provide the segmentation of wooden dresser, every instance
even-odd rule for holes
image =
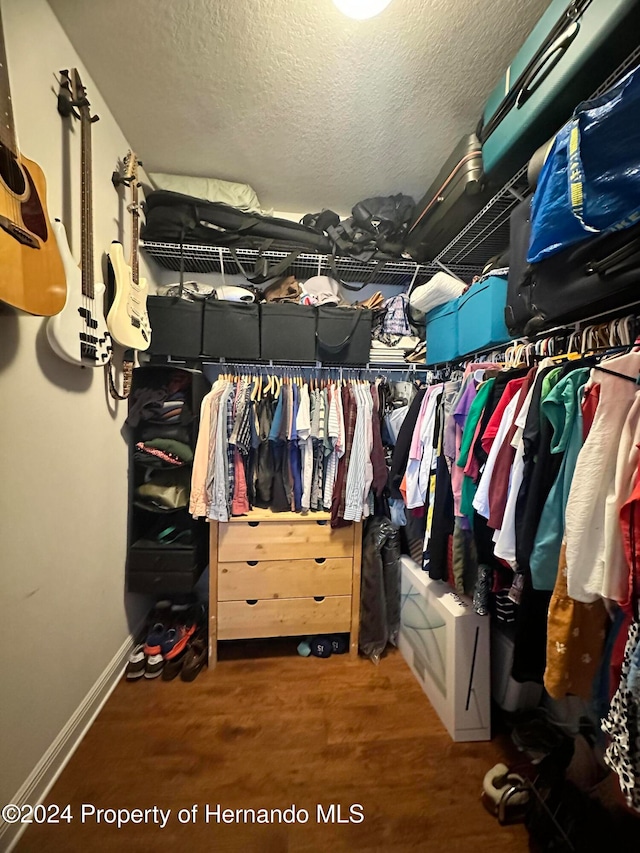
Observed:
[[[362,546],[362,524],[331,530],[329,513],[273,513],[269,510],[253,510],[249,515],[233,518],[227,523],[210,522],[209,666],[216,666],[218,640],[276,637],[350,632],[350,653],[354,658],[358,652],[358,640]]]

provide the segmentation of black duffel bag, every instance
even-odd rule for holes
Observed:
[[[594,238],[571,247],[527,268],[518,287],[520,298],[530,316],[522,331],[527,335],[533,335],[560,322],[573,322],[640,302],[640,223],[632,228]]]
[[[287,251],[290,255],[270,268],[264,263],[252,273],[242,270],[249,281],[260,284],[283,273],[303,251],[327,254],[332,251],[332,244],[326,235],[304,225],[288,220],[244,212],[232,206],[217,202],[211,202],[171,191],[159,190],[150,193],[146,199],[145,208],[146,220],[141,229],[141,237],[144,241],[227,247],[232,250],[238,247],[262,250]],[[297,248],[291,252],[292,245]]]
[[[358,365],[368,363],[372,337],[372,312],[364,309],[353,309],[330,306],[318,306],[316,339],[317,343],[316,354],[317,360],[325,364],[337,364]]]

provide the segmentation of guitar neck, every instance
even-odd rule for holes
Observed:
[[[81,114],[81,195],[82,219],[81,252],[82,294],[93,300],[95,293],[93,242],[92,187],[92,160],[91,127],[92,121],[88,109],[82,109]]]
[[[0,115],[4,116],[4,120],[0,122],[0,143],[6,148],[15,156],[17,155],[17,144],[10,91],[10,87],[3,29],[1,16],[0,12]]]
[[[132,279],[135,284],[139,284],[139,256],[138,252],[139,242],[139,221],[140,217],[139,206],[139,188],[137,178],[135,174],[131,183],[132,191],[132,231],[131,268]]]

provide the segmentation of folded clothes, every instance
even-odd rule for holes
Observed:
[[[175,465],[181,465],[193,461],[193,450],[185,443],[174,439],[164,438],[155,438],[145,442],[138,442],[136,445],[136,451],[141,454],[146,454]]]
[[[388,345],[378,340],[372,340],[372,350],[379,350],[383,352],[391,350],[412,350],[421,340],[416,336],[401,336],[397,342],[392,345]]]
[[[156,508],[167,510],[175,510],[186,506],[189,498],[190,478],[190,471],[166,471],[154,472],[148,481],[138,487],[135,493],[142,502],[151,504]]]

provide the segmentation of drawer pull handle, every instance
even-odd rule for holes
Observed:
[[[257,566],[259,561],[246,561],[248,566]]]
[[[260,522],[258,521],[249,521],[248,524],[251,527],[255,527],[259,526]]]
[[[324,601],[325,597],[326,596],[314,596],[314,600],[318,602],[320,602]]]
[[[246,603],[251,606],[253,606],[257,604],[258,600],[246,600]]]
[[[320,526],[324,526],[327,524],[327,520],[316,520],[316,523]]]
[[[322,564],[326,562],[326,558],[315,558],[315,563],[320,564]]]

